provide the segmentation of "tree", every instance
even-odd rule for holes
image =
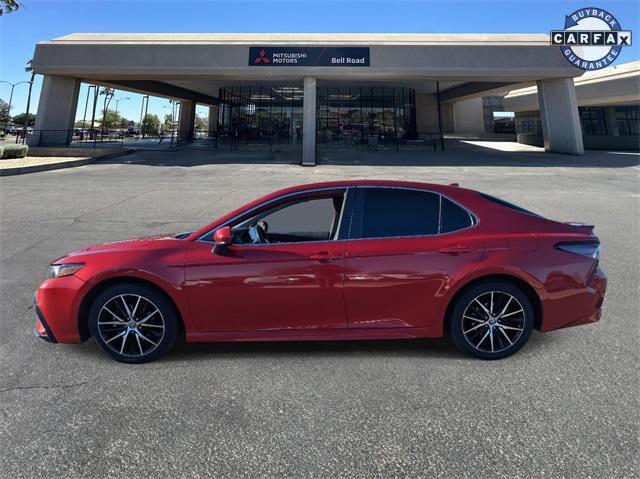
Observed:
[[[113,128],[120,128],[123,120],[124,120],[126,125],[129,122],[119,114],[112,110],[103,111],[103,123],[104,127],[108,129]]]
[[[196,114],[195,119],[195,129],[198,130],[207,130],[208,126],[208,118],[206,117],[200,117],[200,116]]]
[[[143,118],[142,129],[143,134],[157,134],[159,130],[160,126],[160,120],[158,116],[154,114],[148,114]]]
[[[0,0],[0,17],[4,14],[10,13],[17,10],[22,5],[16,0]]]
[[[173,115],[171,114],[165,114],[164,118],[163,129],[166,131],[171,131],[173,127]]]
[[[134,122],[127,119],[123,117],[120,117],[119,121],[117,126],[122,129],[126,129],[132,127],[134,124]]]
[[[8,103],[1,99],[0,100],[0,123],[3,125],[8,121],[9,117],[9,107]]]
[[[18,125],[25,126],[25,119],[27,118],[27,114],[25,113],[20,113],[22,114],[15,115],[12,117],[13,121],[14,124]],[[35,118],[36,118],[34,114],[28,114],[28,120],[27,127],[31,127],[35,125]]]
[[[103,87],[100,91],[99,95],[104,95],[103,119],[101,128],[103,131],[105,126],[106,120],[106,114],[108,111],[109,104],[115,93],[115,89],[106,87]]]

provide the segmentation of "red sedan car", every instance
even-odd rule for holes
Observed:
[[[506,358],[525,344],[534,328],[545,331],[599,321],[607,280],[598,266],[600,244],[590,225],[555,222],[489,195],[451,185],[385,181],[346,181],[299,186],[278,191],[245,205],[197,231],[173,236],[142,239],[93,246],[70,253],[50,264],[48,276],[35,295],[36,335],[51,342],[79,343],[93,336],[99,346],[116,360],[132,363],[154,360],[167,352],[181,335],[187,342],[387,339],[440,337],[446,332],[462,351],[482,359]]]

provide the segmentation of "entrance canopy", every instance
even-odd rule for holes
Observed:
[[[559,49],[549,47],[548,35],[410,34],[83,34],[78,33],[39,43],[36,47],[32,68],[45,77],[36,130],[72,128],[79,81],[88,82],[134,92],[182,100],[187,106],[180,122],[191,122],[189,102],[218,107],[224,91],[226,105],[232,105],[234,92],[243,86],[253,96],[253,89],[268,88],[270,99],[274,87],[293,87],[300,97],[291,106],[291,133],[305,138],[305,156],[313,151],[318,130],[326,140],[332,119],[327,106],[337,97],[356,117],[348,119],[360,132],[378,130],[404,133],[408,130],[432,129],[446,114],[444,104],[489,95],[532,85],[536,82],[569,79],[582,73],[563,58]],[[389,109],[367,123],[372,108]],[[269,107],[272,125],[274,113],[271,100],[264,98]],[[194,128],[183,124],[179,130],[187,134]],[[279,113],[278,128],[283,129],[283,117]],[[304,121],[304,127],[295,128],[298,121]],[[325,116],[316,112],[325,107]]]

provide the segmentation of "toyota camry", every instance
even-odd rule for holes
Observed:
[[[487,194],[451,185],[388,181],[345,181],[291,187],[262,197],[193,232],[103,244],[74,251],[52,262],[47,277],[35,293],[36,335],[53,343],[79,343],[91,338],[113,359],[134,364],[154,360],[168,352],[180,337],[188,342],[388,339],[441,337],[446,334],[461,351],[481,359],[500,359],[515,353],[526,343],[534,328],[542,332],[599,321],[607,280],[599,265],[600,244],[591,225],[553,221]]]

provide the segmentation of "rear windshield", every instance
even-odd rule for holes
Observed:
[[[541,215],[514,204],[506,201],[484,193],[479,193],[483,198],[497,204],[517,211],[536,216],[541,217]]]

